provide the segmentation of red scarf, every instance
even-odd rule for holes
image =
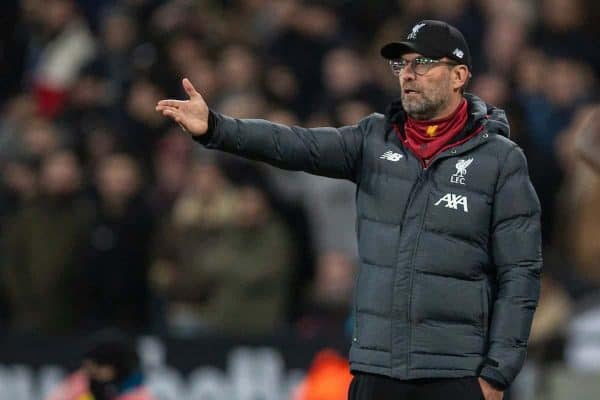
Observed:
[[[462,132],[467,122],[468,117],[467,108],[467,101],[464,99],[457,108],[450,116],[436,120],[425,121],[417,120],[407,116],[407,119],[404,125],[404,133],[405,131],[404,143],[413,153],[426,163],[446,147],[458,134]]]

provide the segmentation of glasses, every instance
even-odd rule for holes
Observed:
[[[391,68],[394,75],[399,76],[403,69],[405,69],[407,65],[410,65],[411,70],[416,74],[421,76],[427,74],[429,70],[438,65],[447,65],[452,66],[459,65],[455,62],[438,60],[424,57],[417,57],[411,61],[407,61],[402,59],[393,60],[389,60],[389,64]]]

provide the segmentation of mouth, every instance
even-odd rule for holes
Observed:
[[[404,89],[403,92],[405,95],[417,94],[421,93],[419,91],[411,89]]]

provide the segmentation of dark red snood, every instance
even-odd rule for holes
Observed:
[[[467,108],[467,102],[464,98],[463,100],[454,112],[449,116],[442,119],[425,121],[417,120],[408,116],[404,126],[405,135],[404,140],[405,145],[416,155],[423,161],[430,159],[447,146],[456,136],[462,132],[467,122],[468,117]]]

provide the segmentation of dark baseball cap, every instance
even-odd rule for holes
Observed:
[[[443,21],[431,20],[423,20],[414,25],[404,41],[389,43],[382,47],[380,52],[383,57],[387,59],[398,59],[404,54],[413,52],[421,54],[426,57],[437,59],[447,57],[461,64],[466,64],[471,70],[471,54],[467,43],[463,35],[458,29]]]

